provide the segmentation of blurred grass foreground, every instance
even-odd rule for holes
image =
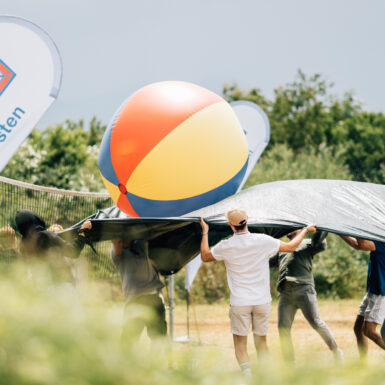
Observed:
[[[113,303],[103,291],[103,287],[92,281],[78,293],[68,285],[57,283],[44,263],[28,261],[20,262],[5,267],[0,275],[0,384],[183,384],[363,384],[385,384],[383,362],[378,358],[372,362],[360,363],[354,359],[337,366],[313,359],[310,350],[304,361],[294,366],[286,366],[274,352],[261,363],[254,362],[252,378],[244,377],[233,363],[234,358],[229,358],[216,345],[171,344],[167,338],[152,342],[145,338],[136,339],[129,336],[123,343],[120,338],[123,319],[123,304]]]

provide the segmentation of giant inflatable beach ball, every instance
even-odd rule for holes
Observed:
[[[133,217],[154,217],[179,216],[214,203],[235,193],[246,171],[248,160],[248,145],[240,123],[229,104],[221,97],[206,89],[190,83],[175,81],[168,81],[151,84],[137,91],[124,102],[115,114],[104,135],[101,145],[99,157],[99,168],[104,182],[113,200],[122,211]]]

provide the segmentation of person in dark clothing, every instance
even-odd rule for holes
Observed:
[[[167,325],[165,319],[165,310],[161,294],[161,290],[164,286],[159,277],[158,273],[152,263],[148,255],[148,243],[143,240],[136,240],[128,241],[124,239],[114,239],[112,242],[111,258],[115,266],[119,272],[122,280],[122,289],[126,299],[125,310],[125,324],[123,329],[122,338],[124,341],[129,335],[139,337],[145,327],[147,327],[147,334],[152,339],[155,337],[162,336],[167,334]],[[137,312],[138,305],[152,314],[142,314]]]
[[[68,282],[72,281],[70,269],[64,258],[64,256],[74,258],[78,257],[86,242],[85,233],[87,229],[91,229],[92,226],[89,220],[83,223],[76,238],[73,243],[67,242],[55,233],[46,230],[46,225],[44,220],[34,212],[29,210],[20,210],[16,213],[15,220],[17,229],[22,236],[20,248],[21,254],[26,260],[37,258],[37,260],[43,260],[47,263],[53,274],[59,281]]]
[[[385,343],[382,337],[376,330],[378,325],[383,325],[385,316],[385,243],[346,236],[340,236],[348,245],[357,250],[370,251],[370,255],[368,267],[367,284],[367,292],[360,305],[354,326],[354,332],[356,336],[359,353],[361,358],[366,357],[368,350],[368,339],[372,340],[380,347],[385,350]],[[381,334],[385,335],[385,330],[381,330]]]
[[[285,361],[294,362],[294,351],[291,336],[291,328],[297,309],[301,309],[302,313],[313,328],[318,332],[329,348],[334,354],[335,360],[342,360],[343,354],[326,324],[319,316],[317,299],[312,271],[314,255],[323,251],[326,249],[326,240],[327,232],[323,231],[317,231],[312,239],[304,239],[294,253],[279,253],[269,259],[270,267],[278,266],[279,270],[277,289],[279,293],[278,310],[278,325],[282,351]],[[294,238],[298,231],[295,231],[287,235],[289,239]]]

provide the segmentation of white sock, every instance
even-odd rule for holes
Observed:
[[[243,373],[247,375],[251,375],[251,368],[249,362],[245,362],[245,363],[240,364],[240,367]]]

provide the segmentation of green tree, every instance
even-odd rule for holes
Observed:
[[[385,183],[384,171],[385,167],[385,116],[381,113],[373,113],[363,112],[345,121],[339,125],[335,132],[335,136],[338,136],[341,147],[343,142],[343,156],[353,175],[358,180],[376,183]]]
[[[279,87],[274,91],[275,97],[270,111],[271,121],[271,140],[272,144],[279,143],[287,143],[295,152],[311,145],[317,146],[326,141],[326,131],[329,124],[329,116],[325,105],[325,101],[329,85],[317,74],[309,78],[299,71],[297,80],[284,87]]]
[[[385,115],[381,113],[366,112],[362,110],[362,103],[355,98],[352,92],[347,92],[340,99],[331,93],[333,84],[328,82],[319,74],[307,76],[299,70],[296,79],[292,82],[275,89],[273,99],[269,100],[264,97],[259,89],[252,89],[248,91],[241,91],[236,84],[232,86],[226,85],[223,92],[226,100],[230,101],[242,99],[253,101],[260,105],[268,115],[271,128],[271,141],[267,152],[271,151],[276,144],[287,144],[294,153],[298,154],[304,151],[314,150],[316,154],[326,145],[331,156],[337,156],[342,165],[347,165],[354,179],[367,182],[384,183],[385,154],[384,150],[385,144]]]
[[[100,143],[106,127],[95,118],[90,121],[89,129],[84,129],[84,121],[74,122],[68,119],[63,123],[41,131],[34,129],[27,141],[23,144],[1,174],[7,177],[40,185],[68,189],[74,189],[86,191],[101,191],[104,187],[98,172],[97,160]]]
[[[236,83],[231,85],[226,83],[223,88],[223,95],[226,101],[231,102],[235,101],[244,100],[252,102],[258,104],[265,112],[270,110],[271,102],[266,99],[262,94],[261,90],[257,88],[254,88],[248,91],[244,91],[239,89],[238,85]]]
[[[332,179],[351,180],[352,178],[348,166],[343,164],[343,160],[342,151],[331,151],[326,145],[321,145],[317,152],[312,148],[297,154],[286,144],[277,144],[264,154],[252,172],[245,186],[245,188],[258,184],[281,180],[298,179]]]

